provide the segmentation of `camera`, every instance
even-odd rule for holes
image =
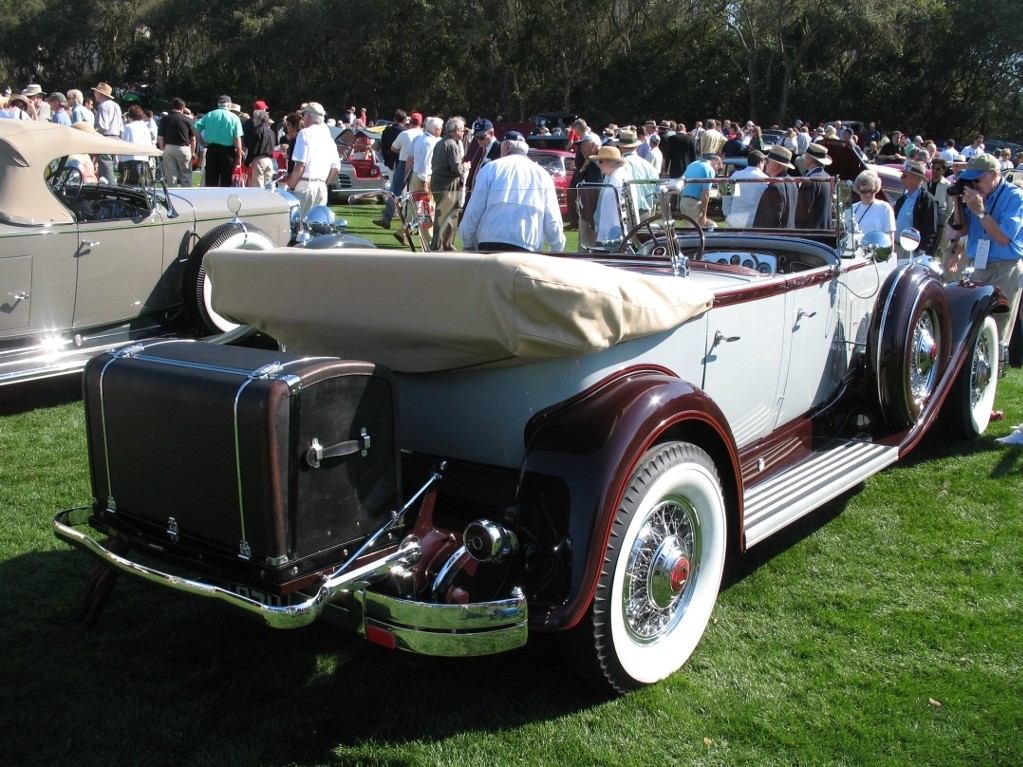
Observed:
[[[966,188],[975,188],[975,180],[957,179],[948,188],[947,193],[949,196],[958,197],[962,196]]]

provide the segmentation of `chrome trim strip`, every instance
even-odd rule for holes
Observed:
[[[238,594],[219,586],[172,574],[132,561],[110,551],[89,535],[75,528],[87,525],[92,512],[90,507],[76,507],[57,514],[53,521],[55,536],[99,557],[107,564],[126,574],[192,595],[223,601],[230,605],[261,616],[270,627],[284,629],[301,627],[312,623],[332,600],[342,592],[362,589],[386,577],[394,567],[411,565],[420,557],[421,543],[415,538],[406,538],[396,550],[374,561],[347,571],[336,571],[321,584],[316,594],[298,604],[283,606],[268,605]]]
[[[365,592],[361,598],[367,619],[392,628],[402,627],[421,630],[447,632],[477,631],[505,627],[525,621],[528,617],[525,597],[519,589],[515,589],[511,598],[496,601],[464,604],[448,604],[415,602],[372,592]]]

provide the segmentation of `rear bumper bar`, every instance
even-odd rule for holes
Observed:
[[[421,551],[420,540],[410,535],[393,551],[371,562],[332,573],[320,585],[315,594],[299,596],[303,600],[293,604],[267,604],[219,585],[167,572],[136,562],[110,550],[87,532],[91,507],[77,507],[57,513],[53,522],[55,536],[88,552],[119,572],[191,595],[220,601],[263,618],[270,627],[287,629],[301,627],[314,622],[334,600],[358,609],[351,611],[362,616],[356,629],[373,642],[420,654],[452,656],[474,656],[506,651],[526,644],[528,611],[525,598],[517,588],[509,599],[467,604],[437,604],[408,601],[365,590],[371,585],[386,578],[395,568],[407,568],[419,559]]]

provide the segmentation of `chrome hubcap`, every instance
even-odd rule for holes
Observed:
[[[912,340],[911,353],[910,390],[913,399],[918,405],[922,404],[932,391],[938,367],[936,363],[939,350],[939,345],[935,335],[932,317],[929,313],[925,313],[920,318],[915,328]]]
[[[629,553],[622,596],[626,626],[633,639],[642,643],[651,643],[670,630],[683,616],[693,590],[699,565],[698,536],[698,519],[692,506],[682,498],[664,501],[651,510]]]
[[[980,401],[991,380],[993,368],[991,358],[992,351],[989,347],[987,334],[982,334],[976,345],[972,362],[971,379],[971,401],[974,406]]]

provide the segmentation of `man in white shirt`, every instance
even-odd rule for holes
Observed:
[[[293,153],[294,167],[287,184],[301,201],[300,216],[304,217],[313,206],[328,204],[328,186],[336,177],[340,169],[340,160],[336,145],[325,122],[325,112],[322,106],[316,102],[308,102],[300,112],[304,126],[297,134]]]
[[[527,157],[528,145],[521,133],[509,130],[502,139],[502,157],[483,166],[476,179],[474,192],[466,206],[459,230],[463,245],[468,249],[487,251],[540,251],[545,242],[553,253],[563,251],[566,243],[560,211],[552,178],[548,172]]]
[[[430,180],[434,147],[439,142],[444,124],[440,117],[430,116],[425,119],[422,133],[412,141],[412,172],[409,178],[409,187],[411,191],[430,191]]]
[[[768,177],[764,170],[766,159],[764,154],[758,150],[751,150],[747,156],[747,167],[733,173],[729,180],[735,182],[731,196],[722,198],[723,206],[728,208],[726,212],[726,221],[729,226],[735,228],[749,228],[754,216],[767,183],[743,182],[749,179],[767,179]]]

